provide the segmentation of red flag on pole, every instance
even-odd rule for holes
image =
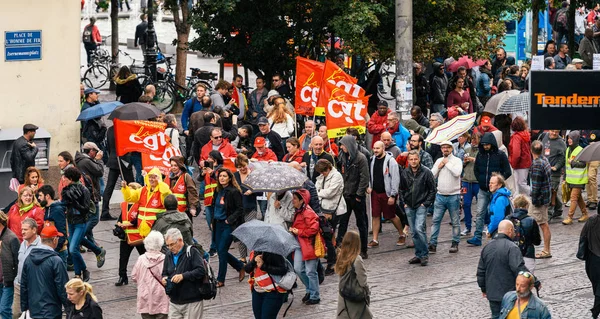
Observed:
[[[322,80],[324,67],[324,63],[319,62],[300,57],[297,57],[296,76],[295,110],[296,114],[312,116],[316,113],[316,115],[323,116],[325,113],[323,107],[317,107],[318,98]]]
[[[132,120],[125,121],[117,119],[113,119],[114,124],[115,142],[117,156],[122,156],[127,153],[132,151],[151,154],[158,156],[162,156],[165,152],[165,150],[170,143],[170,138],[164,132],[166,127],[166,123],[148,121]]]

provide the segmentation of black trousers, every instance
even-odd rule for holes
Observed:
[[[338,217],[339,221],[339,228],[337,237],[336,242],[337,240],[338,245],[342,243],[343,238],[346,234],[351,213],[354,212],[356,223],[358,228],[361,241],[361,252],[366,253],[367,251],[368,228],[367,221],[368,221],[366,213],[366,200],[363,195],[360,202],[356,200],[356,197],[352,196],[350,197],[344,196],[347,206],[347,213]]]
[[[337,258],[336,248],[333,243],[333,239],[335,234],[336,226],[337,228],[337,217],[334,213],[331,219],[327,221],[330,225],[331,229],[331,232],[324,232],[323,235],[325,242],[327,250],[327,266],[331,268],[336,264]]]
[[[146,251],[144,245],[131,246],[124,240],[120,240],[119,263],[119,268],[118,272],[120,277],[127,277],[127,268],[131,253],[135,247],[140,255],[144,254]]]
[[[105,189],[103,194],[102,205],[102,211],[101,218],[104,217],[110,216],[110,212],[109,207],[111,197],[114,190],[117,182],[121,172],[117,169],[112,169],[112,167],[109,171],[108,177]],[[131,169],[123,169],[123,177],[128,184],[134,181],[133,173]]]
[[[90,66],[92,62],[92,56],[93,52],[97,49],[97,46],[95,42],[87,42],[89,43],[84,43],[85,51],[86,49],[87,58],[87,62],[88,66]]]

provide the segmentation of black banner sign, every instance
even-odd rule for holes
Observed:
[[[532,71],[530,77],[531,110],[530,115],[530,121],[531,129],[540,130],[552,129],[565,130],[598,129],[600,125],[599,119],[600,113],[600,72],[583,70],[571,71],[558,70],[556,71]]]

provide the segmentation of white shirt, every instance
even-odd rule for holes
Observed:
[[[449,161],[439,170],[439,166],[442,161],[444,157],[437,159],[433,166],[432,171],[434,178],[438,178],[437,190],[438,194],[443,195],[456,195],[460,194],[461,188],[461,181],[460,177],[462,172],[463,167],[462,163],[460,159],[451,154],[447,157]]]

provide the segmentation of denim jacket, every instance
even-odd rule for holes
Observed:
[[[551,319],[551,315],[545,304],[538,298],[532,293],[529,300],[527,305],[521,314],[521,319]],[[514,307],[517,300],[517,296],[515,291],[510,291],[505,294],[503,298],[502,303],[500,315],[499,319],[506,319],[509,313]]]

